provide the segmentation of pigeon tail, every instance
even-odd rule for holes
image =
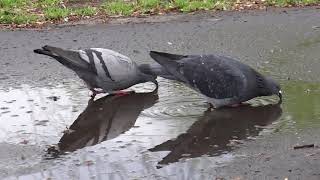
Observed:
[[[178,67],[180,62],[176,61],[182,59],[183,56],[171,54],[159,52],[154,51],[150,51],[150,56],[157,62],[162,66],[168,71],[171,73],[173,72],[170,69],[174,68],[176,71]]]
[[[171,80],[172,79],[185,82],[186,82],[186,80],[184,76],[180,73],[179,73],[182,67],[183,67],[183,63],[179,62],[180,59],[181,61],[184,57],[185,58],[189,56],[178,55],[160,52],[152,51],[150,51],[150,56],[157,62],[168,72],[173,75],[172,76]]]
[[[52,57],[62,64],[68,67],[68,68],[75,69],[79,68],[84,69],[89,69],[89,63],[82,59],[77,51],[66,50],[59,48],[51,46],[45,45],[47,46],[42,47],[42,49],[35,49],[34,52],[38,54],[41,54],[46,55]]]
[[[182,55],[172,54],[163,52],[151,51],[150,52],[150,56],[153,58],[161,57],[166,58],[172,60],[180,60],[188,56]]]
[[[155,63],[153,64],[142,64],[138,66],[139,69],[142,73],[154,76],[158,76],[168,79],[172,80],[176,80],[177,79],[160,65],[160,64]]]

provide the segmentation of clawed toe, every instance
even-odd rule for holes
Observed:
[[[93,98],[98,94],[104,93],[106,92],[102,89],[91,88],[90,91],[92,92],[90,93],[91,95],[90,94],[91,98]]]
[[[208,103],[208,111],[212,111],[216,108],[212,105],[214,104]]]

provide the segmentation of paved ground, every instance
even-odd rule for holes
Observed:
[[[56,28],[40,31],[25,30],[27,31],[0,32],[0,78],[1,82],[0,89],[0,177],[11,179],[81,179],[158,179],[212,179],[216,178],[237,179],[320,179],[320,148],[293,150],[293,146],[300,144],[318,144],[320,136],[320,88],[319,84],[320,78],[320,10],[314,8],[297,10],[254,11],[241,13],[203,14],[149,19],[145,22],[118,24],[85,25]],[[277,106],[220,111],[209,113],[205,111],[204,101],[195,93],[182,86],[160,78],[159,98],[150,94],[133,96],[117,99],[107,97],[88,106],[88,91],[73,73],[51,59],[33,54],[32,50],[46,44],[75,49],[91,47],[100,47],[111,48],[129,56],[139,63],[152,62],[147,53],[150,49],[180,53],[219,53],[235,57],[280,81],[285,93],[285,99],[281,107]],[[74,152],[55,159],[47,159],[46,148],[60,141],[61,149]],[[64,136],[62,132],[72,124],[77,133],[73,136]],[[145,91],[151,90],[151,84],[137,86],[136,88]],[[107,110],[101,119],[96,110],[102,107]],[[254,100],[253,104],[265,104],[268,100]],[[108,117],[115,112],[116,116]]]

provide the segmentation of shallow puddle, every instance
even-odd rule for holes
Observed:
[[[23,178],[35,178],[58,177],[62,174],[66,177],[80,177],[84,179],[104,174],[113,179],[121,179],[125,177],[136,178],[142,178],[139,174],[159,176],[178,176],[173,172],[178,169],[186,171],[182,173],[191,173],[189,170],[196,166],[204,171],[209,170],[213,164],[219,166],[224,163],[231,161],[237,155],[232,153],[235,149],[240,148],[242,144],[262,136],[273,136],[277,134],[297,133],[320,127],[320,95],[320,87],[314,83],[292,82],[283,82],[284,100],[283,104],[279,105],[276,97],[255,99],[250,101],[250,105],[244,105],[238,108],[226,108],[212,111],[208,111],[206,102],[196,93],[181,85],[160,78],[160,88],[158,93],[151,93],[153,84],[145,85],[138,85],[133,88],[140,92],[124,96],[100,96],[94,100],[90,100],[87,89],[78,84],[59,85],[55,88],[39,88],[26,85],[16,89],[1,90],[0,113],[0,136],[2,149],[8,150],[14,149],[1,155],[10,161],[2,162],[2,170],[10,173],[21,174]],[[40,173],[37,168],[51,169]],[[26,171],[30,175],[23,175]],[[211,177],[209,172],[206,177]]]
[[[306,176],[318,173],[317,161],[310,163],[317,152],[310,152],[306,155],[301,151],[294,151],[293,146],[300,144],[316,144],[319,138],[320,118],[320,71],[319,30],[312,27],[319,24],[318,10],[251,15],[249,14],[224,16],[218,21],[212,21],[206,16],[190,21],[183,20],[175,22],[115,25],[78,26],[38,32],[28,31],[0,32],[3,59],[0,63],[0,82],[0,178],[7,179],[145,179],[215,179],[220,175],[229,179],[238,179],[238,175],[248,174],[246,179],[260,179],[263,175],[267,179],[285,179],[289,172],[307,180]],[[70,71],[51,60],[34,55],[32,49],[42,47],[43,42],[67,48],[104,47],[118,50],[140,62],[151,62],[146,52],[152,49],[174,52],[221,53],[240,58],[242,62],[249,64],[265,74],[269,74],[281,83],[284,100],[279,106],[277,97],[269,97],[257,98],[238,108],[227,108],[210,111],[204,99],[195,92],[180,84],[159,77],[159,93],[150,93],[154,88],[152,84],[140,84],[132,88],[136,93],[124,96],[110,96],[100,95],[94,100],[90,100],[88,89]],[[310,164],[302,166],[305,162]]]

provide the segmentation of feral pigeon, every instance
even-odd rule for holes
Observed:
[[[149,66],[149,71],[145,66],[143,72],[154,75],[158,75],[169,79],[173,79],[183,83],[207,97],[207,99],[211,107],[218,108],[225,106],[236,106],[246,101],[256,97],[263,96],[278,95],[281,103],[282,97],[280,87],[278,83],[269,77],[265,77],[261,74],[249,66],[229,57],[218,55],[178,55],[161,52],[151,51],[150,56],[164,68],[162,69],[157,66]]]
[[[37,49],[33,51],[38,54],[43,54],[51,57],[55,59],[62,64],[72,70],[85,82],[89,89],[93,92],[94,97],[97,93],[108,93],[112,94],[116,91],[122,90],[130,87],[136,84],[151,81],[156,85],[156,90],[158,86],[156,79],[156,76],[144,74],[139,70],[137,65],[129,58],[119,53],[109,49],[97,48],[93,48],[81,50],[68,50],[56,47],[49,46],[45,46],[41,49]],[[95,89],[102,89],[99,91]]]

